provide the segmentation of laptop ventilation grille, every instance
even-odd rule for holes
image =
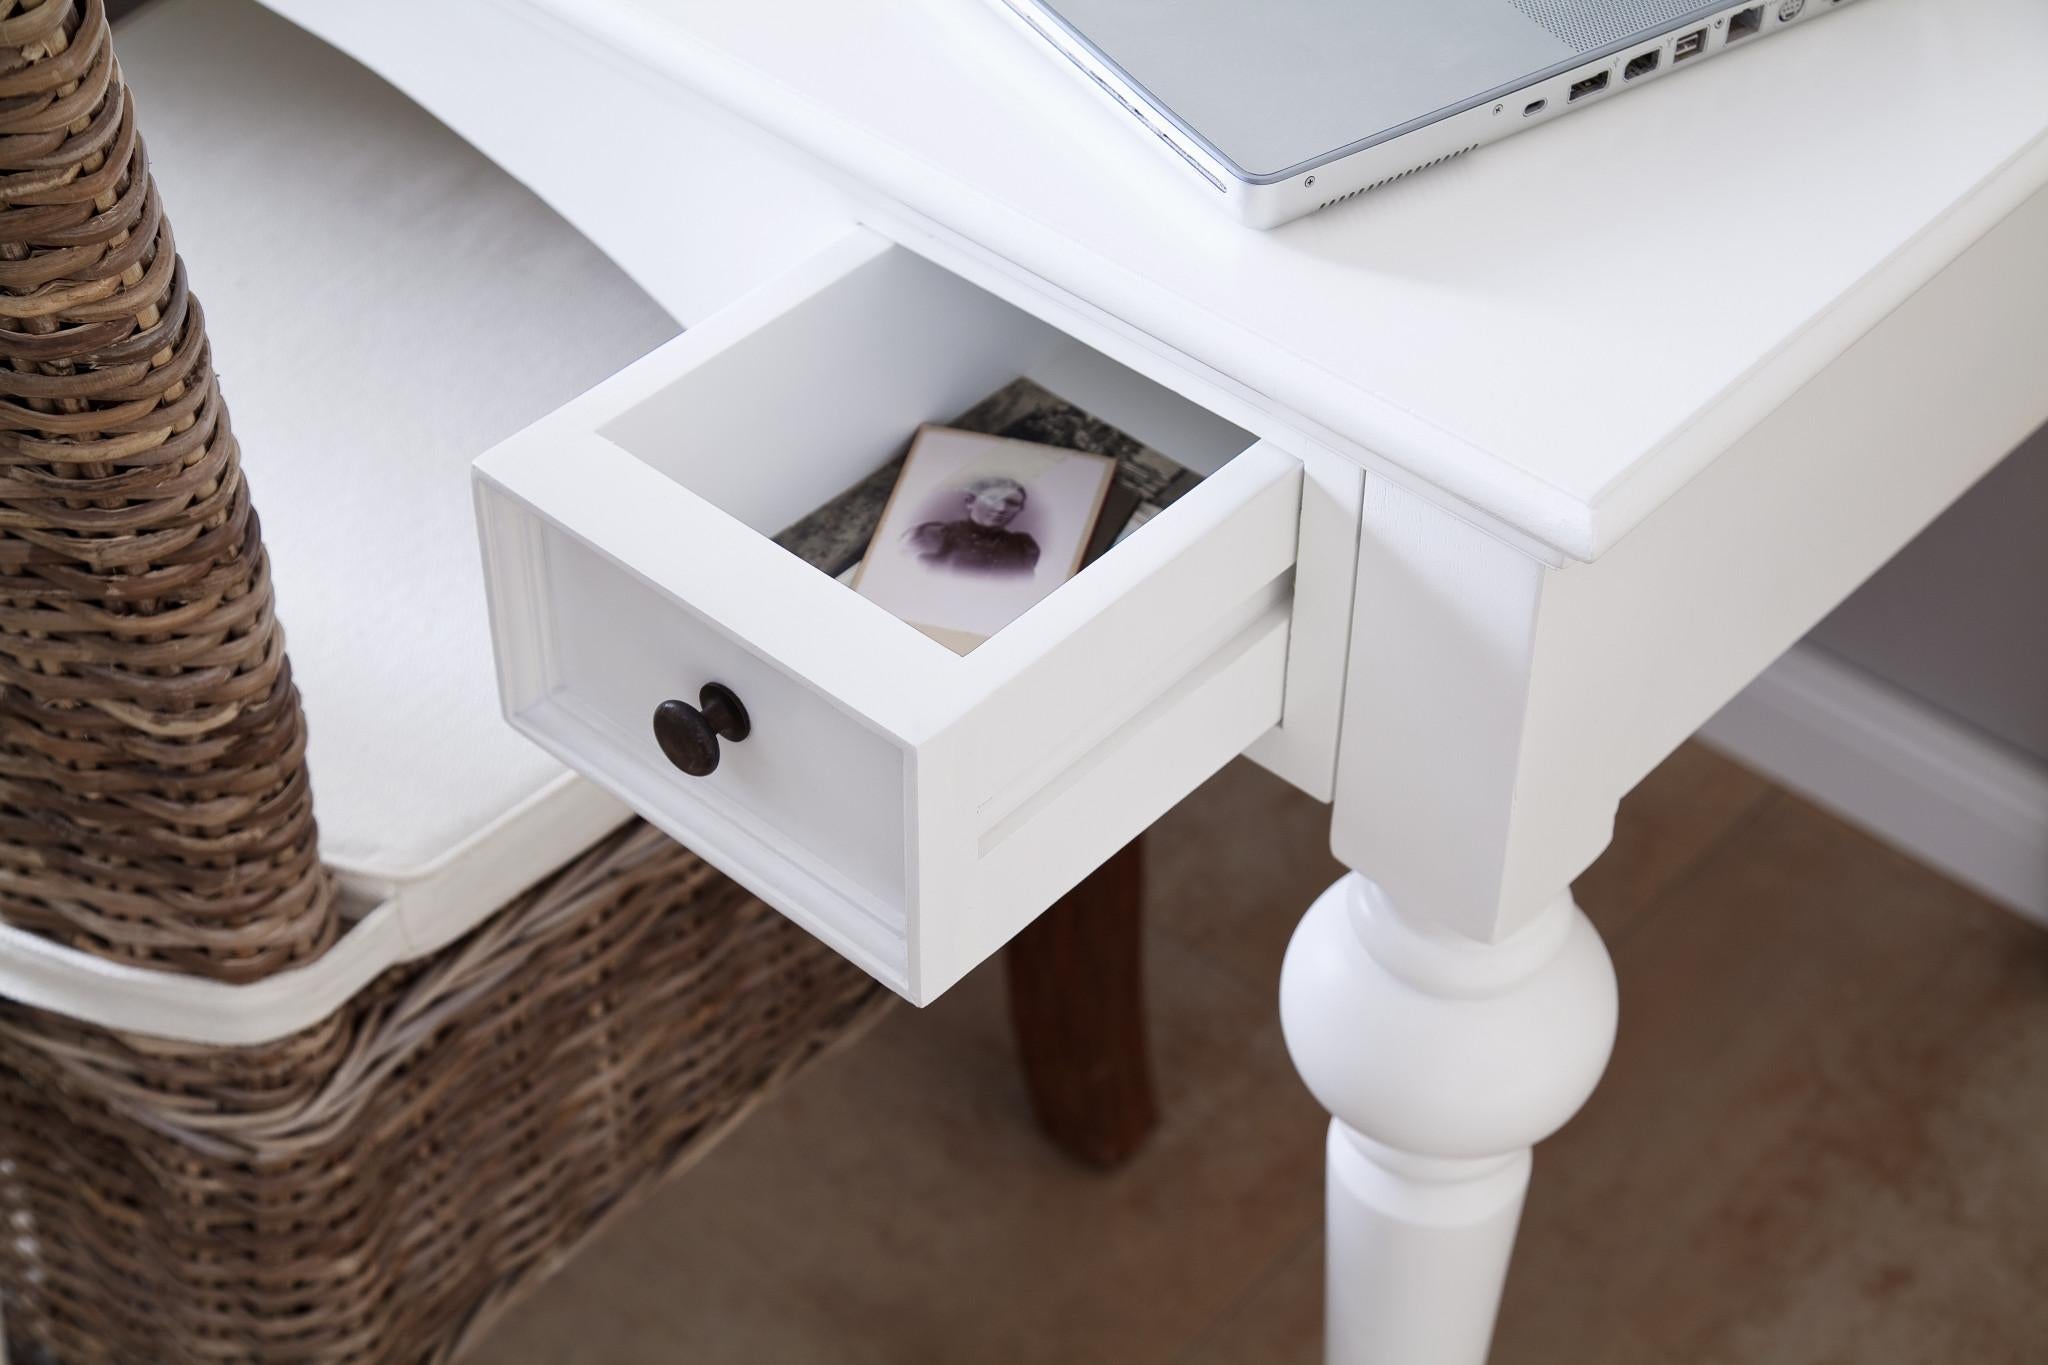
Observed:
[[[1510,0],[1521,13],[1580,54],[1668,27],[1702,8],[1698,0]]]
[[[1344,202],[1365,193],[1465,154],[1476,149],[1479,144],[1474,143],[1419,165],[1389,176],[1347,193],[1324,201],[1316,207],[1318,212],[1333,205]]]

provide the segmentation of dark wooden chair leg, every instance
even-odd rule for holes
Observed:
[[[1040,1125],[1056,1145],[1082,1163],[1107,1170],[1133,1156],[1156,1124],[1158,1115],[1147,1044],[1142,968],[1142,841],[1134,840],[1019,934],[1005,951],[1013,1023],[1024,1075]]]

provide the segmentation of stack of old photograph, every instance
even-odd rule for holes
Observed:
[[[1198,475],[1027,378],[1018,378],[949,423],[922,425],[899,457],[776,537],[777,543],[960,654],[968,653],[1197,484]]]

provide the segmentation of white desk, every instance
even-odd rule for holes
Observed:
[[[1047,325],[1131,379],[1134,404],[1201,443],[1208,413],[1257,445],[1225,466],[1206,526],[1188,524],[1091,580],[970,680],[901,647],[909,701],[843,660],[808,654],[766,599],[705,585],[702,568],[607,544],[601,507],[569,530],[866,727],[918,774],[905,818],[912,944],[898,987],[920,999],[967,969],[1097,857],[1061,783],[1098,782],[1088,816],[1174,798],[1242,740],[1214,727],[1253,715],[1254,756],[1333,805],[1333,847],[1357,872],[1309,909],[1280,983],[1284,1022],[1300,1073],[1329,1110],[1329,1355],[1346,1363],[1468,1365],[1484,1358],[1534,1145],[1578,1109],[1604,1066],[1616,1018],[1606,953],[1565,888],[1608,842],[1616,802],[1640,777],[2048,414],[2048,10],[2035,0],[1871,0],[1271,233],[1250,232],[1209,211],[1203,188],[986,6],[966,1],[451,0],[422,11],[393,0],[269,2],[380,71],[550,200],[703,336],[584,416],[627,425],[648,394],[680,393],[722,345],[751,346],[744,382],[767,385],[765,357],[812,334],[784,320],[896,271],[944,317],[983,318],[1023,355]],[[1215,675],[1161,674],[1151,730],[1050,741],[1067,774],[1035,787],[984,753],[1006,723],[1067,724],[1090,659],[1140,677],[1105,621],[1148,582],[1169,606],[1192,607],[1198,568],[1248,611],[1279,611],[1287,639]],[[582,754],[586,767],[820,931],[838,871],[797,873],[684,800]],[[1044,874],[980,867],[1009,824],[968,825],[932,792],[1033,813]],[[1226,532],[1294,564],[1276,608],[1263,569],[1202,560]],[[990,897],[987,924],[937,925],[935,887]],[[894,638],[820,597],[832,631],[895,660]],[[1299,486],[1299,515],[1282,537],[1257,511]],[[970,281],[991,307],[953,300],[929,266]],[[532,466],[508,482],[543,500],[560,490]],[[919,727],[918,708],[955,708],[957,728]],[[1178,623],[1158,643],[1196,648]]]

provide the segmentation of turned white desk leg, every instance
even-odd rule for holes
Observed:
[[[1562,1126],[1590,1094],[1607,1061],[1615,1030],[1616,992],[1611,964],[1597,934],[1567,893],[1501,942],[1479,943],[1394,906],[1376,885],[1353,873],[1326,890],[1303,919],[1287,951],[1281,986],[1283,1023],[1290,1052],[1303,1079],[1332,1116],[1327,1149],[1326,1359],[1333,1365],[1480,1365],[1485,1359],[1529,1175],[1532,1145]]]

